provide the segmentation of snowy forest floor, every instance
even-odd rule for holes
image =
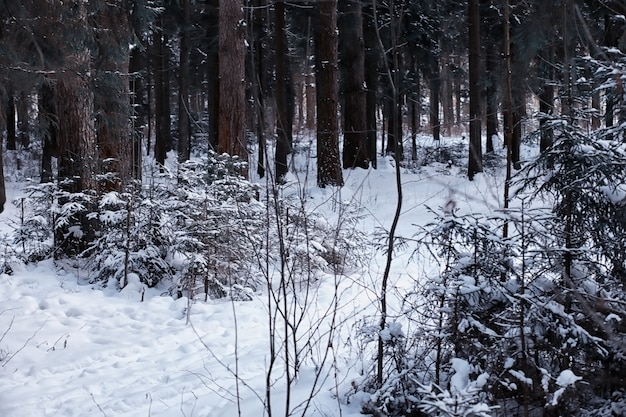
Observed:
[[[205,302],[171,298],[162,287],[147,289],[133,282],[120,292],[88,283],[81,268],[60,270],[51,260],[35,264],[13,265],[13,274],[0,276],[0,412],[3,417],[125,416],[129,417],[220,416],[256,416],[262,416],[268,363],[267,298],[261,290],[252,301],[216,300]],[[378,170],[344,170],[345,187],[317,189],[313,172],[309,173],[307,186],[299,182],[307,165],[303,155],[296,155],[297,175],[289,174],[283,193],[306,191],[308,205],[331,223],[337,217],[337,201],[347,201],[361,208],[363,215],[357,227],[367,235],[367,246],[356,248],[367,260],[362,267],[338,278],[339,282],[321,280],[316,286],[315,309],[310,315],[323,316],[338,286],[340,295],[337,338],[333,347],[333,363],[321,383],[315,381],[316,363],[305,358],[297,381],[293,385],[291,403],[292,415],[302,415],[305,409],[297,404],[314,394],[306,415],[353,417],[361,415],[361,403],[354,391],[373,369],[373,355],[356,336],[357,329],[365,322],[377,322],[379,282],[386,262],[380,241],[390,226],[397,200],[392,159],[379,156]],[[438,211],[451,204],[462,212],[494,213],[501,206],[504,177],[504,150],[485,159],[485,172],[469,183],[465,174],[466,144],[460,139],[445,139],[438,149],[428,138],[421,139],[420,156],[429,163],[402,168],[403,205],[398,234],[409,239],[420,225],[433,218],[426,206]],[[403,294],[411,289],[426,267],[409,259],[414,248],[410,242],[395,253],[390,284],[391,317],[398,315]],[[10,202],[22,195],[23,181],[7,182],[8,205],[0,217],[0,233],[10,234],[19,212]],[[285,415],[285,384],[279,371],[272,378],[273,415]]]

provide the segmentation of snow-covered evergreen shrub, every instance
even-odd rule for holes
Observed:
[[[518,210],[510,210],[507,216],[458,215],[454,212],[439,216],[418,233],[416,258],[425,265],[433,265],[416,284],[416,289],[405,297],[404,318],[413,328],[401,338],[392,338],[393,344],[386,343],[385,355],[387,364],[384,384],[374,394],[376,409],[386,415],[400,415],[407,410],[419,409],[430,415],[462,415],[468,413],[491,415],[512,415],[525,409],[530,415],[544,409],[559,413],[569,412],[573,403],[567,400],[571,395],[587,398],[589,382],[562,387],[564,375],[574,374],[586,378],[607,367],[607,343],[599,337],[598,323],[592,323],[577,304],[573,289],[562,286],[557,266],[562,265],[562,243],[557,246],[559,219],[542,209],[530,210],[523,206]],[[581,262],[574,271],[579,279],[575,291],[590,299],[599,290],[598,283]],[[480,380],[480,389],[470,389],[454,395],[447,388],[460,373],[454,365],[466,362],[467,380]],[[501,235],[505,221],[509,226],[509,238],[503,239]],[[577,398],[575,408],[582,408],[586,402]],[[613,324],[621,323],[617,315]]]
[[[99,202],[99,210],[90,215],[98,220],[99,226],[98,234],[88,251],[92,269],[92,281],[106,283],[106,285],[124,288],[128,283],[129,274],[136,274],[142,283],[150,287],[171,276],[171,268],[166,259],[168,242],[166,236],[167,230],[160,218],[161,212],[159,206],[155,207],[154,201],[147,198],[142,198],[131,191],[123,193],[109,192],[102,195]]]
[[[621,324],[626,317],[624,308],[623,275],[626,246],[624,235],[623,185],[626,181],[626,155],[623,142],[614,140],[619,132],[612,128],[609,135],[604,129],[588,134],[570,119],[554,118],[545,123],[554,135],[554,144],[534,161],[530,161],[517,176],[518,197],[530,196],[529,200],[551,202],[551,208],[541,216],[533,216],[526,221],[526,228],[542,237],[534,242],[532,261],[536,285],[528,290],[544,302],[530,303],[539,329],[534,329],[533,348],[540,353],[537,369],[546,374],[546,386],[554,383],[562,372],[571,371],[583,379],[586,394],[576,396],[577,401],[573,411],[566,401],[547,400],[547,406],[554,413],[570,413],[582,416],[589,407],[596,407],[601,398],[608,402],[611,391],[624,389],[624,381],[610,376],[626,372],[624,352],[626,328]],[[545,388],[547,395],[555,390]]]
[[[512,268],[508,265],[511,249],[507,242],[499,237],[498,223],[491,219],[476,215],[458,216],[455,212],[441,216],[434,212],[436,220],[424,227],[416,237],[419,246],[414,258],[433,267],[427,275],[417,280],[416,289],[406,296],[403,311],[406,319],[412,326],[412,331],[401,338],[391,338],[385,342],[386,369],[383,385],[375,393],[375,405],[386,415],[401,415],[408,410],[422,410],[428,415],[489,415],[491,408],[486,402],[498,367],[506,353],[494,348],[502,336],[498,314],[510,301],[501,283],[501,276]],[[481,375],[479,384],[470,389],[460,389],[453,393],[436,387],[447,387],[459,372],[472,369],[472,378]],[[468,363],[462,370],[455,370],[455,364]],[[456,408],[445,402],[456,404]]]
[[[429,416],[436,417],[491,417],[493,412],[497,410],[498,406],[491,406],[486,403],[486,394],[483,389],[490,375],[484,373],[479,375],[474,379],[470,378],[473,370],[470,364],[464,360],[455,358],[451,361],[452,375],[449,383],[450,389],[444,389],[434,384],[420,385],[419,392],[421,396],[418,408]]]
[[[67,186],[61,183],[55,194],[55,203],[52,207],[54,219],[54,239],[55,257],[72,256],[80,257],[93,241],[95,237],[98,225],[90,215],[97,206],[98,197],[95,190],[85,190],[77,192],[66,191]],[[73,182],[68,179],[68,183]]]
[[[229,156],[211,153],[206,158],[181,164],[177,173],[167,172],[156,174],[143,185],[123,193],[111,192],[101,196],[98,211],[90,215],[100,223],[99,235],[88,252],[92,260],[93,280],[111,283],[124,287],[129,273],[135,274],[145,285],[153,286],[167,278],[174,278],[174,289],[179,295],[185,292],[192,298],[198,294],[213,298],[228,296],[247,299],[259,285],[251,271],[253,246],[259,243],[262,220],[262,207],[258,201],[258,188],[238,175],[242,162]]]
[[[56,211],[51,209],[54,207],[58,192],[56,183],[33,184],[29,185],[25,188],[25,197],[12,202],[18,208],[19,218],[19,223],[14,225],[13,239],[16,249],[21,251],[21,255],[25,261],[30,262],[39,261],[51,256],[54,246],[54,234],[56,219]]]
[[[172,224],[176,225],[172,253],[179,261],[180,274],[179,289],[194,294],[204,294],[205,298],[217,298],[228,296],[239,299],[249,299],[251,292],[257,291],[259,279],[253,272],[255,248],[262,247],[263,207],[258,199],[259,190],[256,185],[244,179],[239,173],[246,164],[237,158],[209,152],[208,156],[196,161],[187,161],[179,167],[177,187],[172,192],[178,206],[170,212]]]

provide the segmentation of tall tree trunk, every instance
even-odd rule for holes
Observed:
[[[389,44],[388,53],[384,53],[384,58],[386,61],[386,68],[388,84],[388,92],[385,109],[388,111],[387,120],[387,153],[393,154],[397,161],[403,160],[404,156],[403,151],[403,129],[402,106],[404,93],[401,83],[401,73],[403,72],[402,57],[402,52],[399,44],[402,28],[403,3],[392,1],[388,3],[390,18],[386,33],[388,37]]]
[[[180,163],[189,160],[191,154],[190,133],[190,124],[189,79],[190,73],[189,69],[190,51],[190,0],[181,0],[182,16],[182,25],[180,37],[179,74],[178,85],[179,89],[178,100],[178,159]]]
[[[500,67],[498,57],[499,48],[491,45],[500,45],[496,37],[493,32],[493,28],[498,26],[497,22],[500,18],[497,9],[490,7],[490,4],[483,4],[485,16],[481,30],[483,40],[489,46],[485,52],[485,60],[486,86],[485,90],[486,124],[486,153],[494,153],[494,138],[496,138],[498,133],[498,106],[499,100],[498,79]]]
[[[457,128],[460,128],[462,121],[462,100],[461,96],[462,88],[462,78],[460,74],[458,63],[455,63],[454,82],[455,110],[455,124]]]
[[[520,151],[522,135],[522,121],[525,114],[525,99],[523,90],[519,88],[513,90],[513,113],[512,111],[513,119],[513,140],[511,152],[513,167],[518,170],[520,169]]]
[[[208,140],[210,149],[217,151],[219,142],[218,127],[219,104],[220,100],[219,89],[219,56],[217,48],[209,50],[208,56],[208,69],[207,73],[208,83],[208,110]]]
[[[4,165],[2,155],[4,155],[3,144],[1,139],[0,141],[0,213],[4,212],[4,206],[6,203],[6,193],[4,173]],[[2,105],[0,101],[0,132],[2,131],[6,122],[3,112],[1,109]]]
[[[168,145],[171,141],[170,120],[171,122],[170,109],[169,74],[169,51],[167,45],[167,37],[163,27],[163,18],[161,15],[158,26],[154,31],[154,69],[155,111],[156,133],[154,153],[155,159],[157,163],[163,166],[165,162]]]
[[[69,193],[88,193],[98,188],[96,178],[98,162],[96,131],[94,116],[94,95],[90,83],[89,76],[92,72],[90,51],[85,48],[78,47],[76,52],[66,58],[72,65],[60,74],[56,84],[57,108],[59,117],[58,132],[58,180],[60,189]],[[85,216],[90,207],[80,213],[72,217],[67,225],[55,229],[55,246],[58,250],[57,255],[62,253],[72,256],[82,252],[95,237],[96,226]],[[59,205],[69,202],[68,197],[59,198]],[[82,15],[86,21],[86,12],[82,10]],[[78,233],[76,226],[80,228]]]
[[[126,10],[119,1],[117,4],[106,4],[97,15],[98,23],[103,30],[98,32],[97,39],[99,48],[95,66],[98,76],[101,81],[96,88],[97,93],[95,103],[97,118],[97,139],[101,169],[104,179],[100,185],[107,191],[115,190],[119,191],[123,190],[131,177],[132,167],[132,154],[130,124],[129,117],[131,113],[128,70],[130,57],[129,45],[130,39],[128,15]]]
[[[48,82],[44,82],[40,88],[38,100],[38,111],[39,125],[42,131],[42,147],[41,168],[40,179],[41,183],[52,182],[54,178],[52,168],[52,156],[56,156],[57,137],[58,127],[58,121],[54,97],[54,91],[52,85]]]
[[[400,93],[390,91],[388,96],[385,101],[385,110],[387,114],[386,118],[387,122],[387,145],[386,150],[388,154],[394,155],[395,160],[403,160],[403,148],[402,125],[402,101]],[[400,69],[394,69],[392,73],[397,74]]]
[[[142,176],[142,154],[144,133],[146,125],[149,121],[147,118],[147,112],[150,107],[149,102],[146,104],[145,92],[147,87],[143,80],[148,79],[149,69],[147,69],[148,63],[145,55],[145,51],[138,47],[134,47],[131,51],[129,64],[130,82],[130,90],[132,99],[131,106],[132,104],[131,113],[133,118],[132,141],[132,178],[141,180]],[[148,129],[148,135],[151,130]]]
[[[510,155],[513,168],[519,169],[521,139],[522,135],[522,119],[525,113],[525,92],[522,80],[525,79],[525,69],[522,63],[515,61],[519,59],[518,45],[511,41],[509,45],[509,50],[511,58],[511,92],[510,103],[511,107],[510,111],[506,110],[504,122],[511,124],[506,128],[511,130],[511,141],[505,141],[505,146],[511,146]],[[515,29],[514,25],[511,29]],[[508,106],[508,101],[505,106]]]
[[[417,158],[417,135],[421,126],[421,99],[420,76],[416,56],[412,55],[410,59],[410,70],[414,76],[413,84],[410,90],[410,107],[411,129],[411,159],[416,162]]]
[[[28,149],[30,145],[30,97],[28,93],[29,92],[21,91],[19,97],[17,108],[17,119],[19,135],[19,142],[23,149]]]
[[[480,70],[480,23],[479,0],[470,0],[468,4],[468,16],[469,42],[468,46],[469,58],[469,94],[470,96],[469,137],[468,179],[473,180],[475,174],[482,171],[481,112]]]
[[[311,65],[308,70],[305,76],[305,91],[306,113],[306,129],[310,131],[314,130],[316,127],[316,97],[315,80],[315,76],[313,68],[314,65]]]
[[[227,153],[232,156],[237,156],[243,160],[247,161],[246,132],[246,120],[245,116],[246,104],[245,75],[245,66],[244,17],[242,0],[219,0],[219,72],[218,149],[220,153]]]
[[[370,164],[373,168],[377,168],[377,117],[376,119],[377,105],[378,73],[378,47],[375,40],[377,36],[375,23],[373,19],[372,3],[368,2],[363,5],[362,15],[363,21],[364,56],[364,74],[366,90],[366,107],[365,112],[367,136],[366,141],[367,153]]]
[[[365,86],[365,56],[363,34],[363,23],[361,1],[343,0],[339,5],[340,9],[338,19],[340,50],[341,74],[343,98],[343,168],[365,168],[369,167],[367,149],[366,96]]]
[[[338,75],[337,0],[328,0],[317,4],[317,23],[315,31],[316,87],[317,117],[317,171],[318,177],[317,181],[319,187],[332,186],[343,186],[343,179],[339,157],[338,88],[337,82]]]
[[[258,144],[258,152],[257,173],[261,179],[265,176],[266,165],[265,161],[266,153],[266,134],[265,129],[266,117],[265,106],[266,84],[266,75],[265,61],[263,50],[263,44],[266,40],[267,25],[264,16],[266,12],[267,4],[266,0],[253,0],[253,6],[250,12],[252,13],[251,22],[252,43],[251,47],[252,75],[254,105],[256,120],[256,132]]]
[[[67,180],[67,186],[62,187],[65,191],[76,192],[96,189],[97,156],[95,123],[93,119],[94,101],[92,92],[89,85],[78,76],[71,79],[62,79],[57,84],[57,102],[59,118],[58,141],[58,174],[60,183]]]
[[[8,95],[6,114],[7,146],[6,145],[7,150],[16,150],[16,109],[14,93],[10,91]]]
[[[441,138],[441,130],[439,114],[440,102],[440,84],[439,61],[435,55],[431,54],[427,54],[426,59],[428,60],[422,68],[422,72],[429,85],[429,123],[431,128],[433,140],[438,143]]]
[[[287,38],[287,31],[285,19],[285,3],[279,0],[274,7],[275,49],[275,59],[276,77],[277,81],[274,94],[276,103],[276,137],[275,160],[275,173],[277,182],[282,182],[288,171],[287,159],[292,149],[293,110],[294,96]]]
[[[441,61],[441,77],[442,81],[441,98],[441,103],[443,111],[443,125],[447,135],[451,135],[451,129],[454,124],[453,90],[452,82],[451,59],[450,46],[448,41],[444,38],[441,42],[442,57]]]

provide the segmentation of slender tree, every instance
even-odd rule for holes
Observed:
[[[469,87],[470,97],[469,132],[470,136],[469,143],[469,152],[468,175],[469,179],[473,180],[475,174],[482,171],[481,117],[480,57],[480,23],[479,0],[470,0],[468,3],[468,19],[469,41],[468,45],[469,57]]]
[[[267,83],[266,70],[266,59],[264,52],[264,42],[267,42],[267,0],[252,0],[252,6],[249,10],[250,16],[249,20],[250,32],[252,40],[250,44],[250,54],[251,68],[250,75],[252,86],[252,92],[256,125],[255,131],[258,143],[258,152],[257,173],[261,179],[265,176],[266,166],[266,125],[266,111],[265,107]]]
[[[205,28],[206,35],[205,40],[207,57],[206,62],[207,86],[207,101],[208,135],[209,149],[216,151],[218,150],[218,125],[220,96],[219,83],[219,63],[220,59],[219,48],[219,0],[208,0],[208,10],[206,15]]]
[[[277,1],[274,7],[274,27],[275,57],[276,84],[274,94],[276,105],[276,137],[275,160],[275,173],[277,182],[282,182],[288,171],[287,160],[288,156],[291,152],[293,140],[292,136],[294,108],[294,92],[291,72],[285,15],[285,1]]]
[[[169,37],[165,27],[165,19],[162,13],[157,20],[156,25],[153,31],[153,52],[152,56],[154,71],[155,113],[155,122],[156,132],[154,152],[156,162],[163,166],[165,162],[168,147],[171,142],[171,118],[170,103],[169,70],[170,72],[169,57],[170,53],[168,43]]]
[[[52,157],[56,155],[58,120],[56,113],[53,85],[49,82],[44,82],[39,89],[38,102],[38,113],[39,123],[42,133],[42,147],[41,168],[40,181],[43,183],[52,182],[54,178],[52,163]]]
[[[6,146],[7,150],[16,150],[16,107],[14,94],[9,90],[6,107],[6,129],[7,133]]]
[[[17,120],[19,135],[18,135],[20,144],[23,149],[28,149],[30,145],[30,116],[31,98],[29,93],[25,91],[20,91],[16,107],[17,111]]]
[[[190,138],[190,103],[189,99],[190,55],[190,34],[191,30],[190,11],[190,0],[181,0],[181,11],[182,19],[180,33],[179,72],[178,85],[179,89],[178,98],[178,157],[180,163],[189,159],[191,151]]]
[[[487,1],[481,0],[481,8],[480,13],[485,16],[481,21],[481,40],[490,47],[485,48],[485,105],[486,113],[485,117],[486,125],[486,153],[494,153],[494,139],[498,134],[498,127],[499,123],[498,119],[499,95],[499,86],[502,73],[499,57],[499,53],[502,49],[501,45],[502,31],[501,17],[497,9],[491,0]]]
[[[147,57],[147,48],[140,46],[132,47],[129,63],[131,103],[132,115],[132,125],[134,129],[131,131],[132,139],[132,174],[134,179],[141,179],[142,168],[143,146],[144,130],[146,136],[150,136],[151,132],[149,116],[150,108],[147,98],[149,87],[150,70]],[[149,151],[149,140],[147,148]]]

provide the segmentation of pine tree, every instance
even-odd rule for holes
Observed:
[[[154,71],[155,111],[156,138],[155,136],[154,152],[155,160],[162,166],[165,162],[167,151],[171,144],[172,139],[171,134],[170,80],[170,61],[169,34],[166,25],[166,19],[161,13],[156,21],[156,26],[153,30],[152,49],[152,60]]]
[[[245,113],[246,109],[245,78],[245,53],[243,0],[220,0],[219,5],[219,93],[218,116],[218,148],[221,153],[226,153],[232,156],[237,156],[247,162],[246,127]]]
[[[340,54],[341,90],[343,101],[342,113],[343,117],[343,168],[365,168],[369,167],[367,151],[366,101],[365,78],[365,53],[363,35],[363,24],[362,7],[360,1],[347,0],[339,3],[339,14],[338,19]]]
[[[482,172],[482,141],[481,132],[482,110],[482,94],[480,82],[481,66],[480,59],[481,55],[480,28],[480,15],[479,0],[472,0],[468,2],[469,54],[469,91],[470,97],[469,132],[470,134],[469,143],[468,176],[471,181],[476,173]]]
[[[294,100],[294,92],[291,71],[287,33],[285,1],[278,1],[274,6],[274,20],[275,64],[276,78],[274,95],[276,104],[276,138],[275,161],[275,173],[277,182],[282,182],[288,171],[287,162],[287,157],[292,152],[293,140],[292,134],[293,126]]]
[[[180,34],[179,69],[178,85],[179,89],[178,98],[178,158],[179,162],[184,162],[190,158],[191,149],[190,138],[191,134],[190,129],[190,119],[189,115],[191,111],[189,98],[190,56],[190,39],[191,35],[190,0],[181,0],[182,18]]]
[[[339,147],[338,98],[338,50],[337,27],[337,0],[331,0],[318,3],[315,36],[316,101],[317,105],[317,171],[318,177],[317,182],[320,187],[343,185],[343,177],[340,164]]]

